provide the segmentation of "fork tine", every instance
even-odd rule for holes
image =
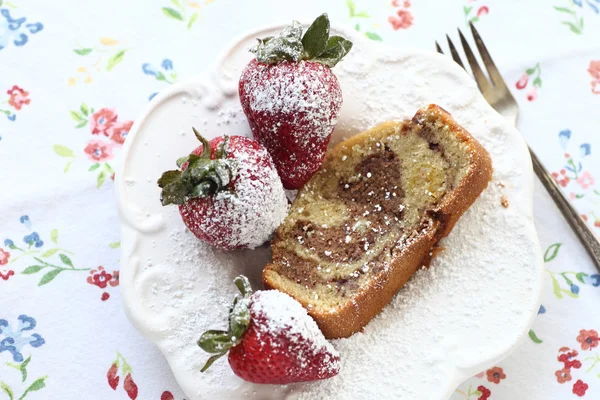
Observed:
[[[477,47],[484,64],[492,81],[495,86],[507,88],[505,83],[492,58],[483,42],[483,41],[475,27],[473,23],[470,23],[470,27]]]
[[[442,49],[437,41],[435,41],[436,49],[438,53],[443,54],[444,54],[442,50]]]
[[[485,95],[489,93],[493,88],[481,69],[467,41],[459,28],[458,30],[460,39],[468,61],[473,73],[475,79],[480,91]]]
[[[446,35],[447,40],[450,50],[453,60],[458,64],[464,69],[466,70],[466,69],[460,57],[456,48],[448,35]]]

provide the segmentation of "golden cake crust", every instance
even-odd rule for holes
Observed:
[[[279,290],[288,294],[300,301],[317,323],[327,338],[347,337],[359,331],[388,304],[398,291],[421,266],[428,265],[432,250],[439,241],[450,232],[461,215],[472,205],[479,195],[487,186],[492,176],[492,165],[490,156],[480,143],[452,119],[450,114],[437,105],[430,105],[419,110],[410,122],[386,122],[339,144],[328,152],[321,170],[326,174],[335,169],[335,164],[349,148],[364,142],[366,137],[375,136],[380,132],[397,127],[403,132],[410,127],[432,125],[443,126],[468,153],[468,167],[459,182],[448,191],[432,210],[427,210],[429,223],[401,249],[396,248],[386,249],[393,257],[385,269],[373,274],[366,287],[361,287],[351,300],[336,308],[320,307],[314,302],[308,300],[293,282],[281,273],[281,260],[287,257],[294,259],[295,254],[280,244],[287,239],[284,232],[285,221],[278,230],[272,242],[273,262],[265,267],[263,274],[263,282],[266,288]],[[300,197],[310,182],[298,193]],[[422,129],[424,136],[427,129]]]

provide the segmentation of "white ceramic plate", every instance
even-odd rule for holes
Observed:
[[[433,102],[445,108],[485,146],[493,157],[494,180],[441,244],[446,249],[434,259],[431,269],[419,271],[377,318],[361,333],[333,343],[343,356],[341,374],[326,381],[286,387],[249,384],[234,376],[224,358],[204,374],[199,372],[208,355],[196,346],[197,337],[206,329],[225,327],[227,308],[235,292],[231,280],[241,272],[249,276],[258,288],[262,269],[270,257],[268,248],[230,253],[215,250],[197,241],[185,228],[175,207],[161,207],[156,181],[163,171],[175,167],[175,160],[198,146],[190,128],[195,125],[208,138],[224,134],[251,135],[237,96],[237,83],[242,69],[253,56],[247,52],[255,38],[269,36],[282,27],[258,30],[234,41],[209,74],[174,86],[156,96],[137,120],[123,149],[123,158],[116,182],[122,232],[122,256],[121,289],[126,310],[133,324],[163,352],[185,393],[193,400],[206,399],[435,399],[447,399],[462,381],[506,357],[526,334],[539,307],[542,275],[541,254],[532,218],[533,173],[527,149],[520,135],[485,102],[466,73],[448,59],[433,53],[387,47],[368,41],[351,30],[334,29],[356,43],[350,54],[335,68],[345,100],[332,143],[386,120],[411,117],[418,108]],[[509,201],[508,209],[500,206],[503,195]]]

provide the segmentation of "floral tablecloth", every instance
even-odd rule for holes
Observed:
[[[113,191],[114,163],[135,117],[157,91],[209,68],[219,51],[236,35],[252,27],[294,19],[309,20],[326,10],[334,21],[349,24],[370,39],[396,46],[414,46],[433,50],[434,39],[443,42],[446,31],[456,39],[456,27],[466,30],[468,21],[477,25],[521,106],[520,130],[595,232],[600,232],[600,109],[600,0],[507,1],[465,0],[430,1],[420,0],[314,0],[298,2],[223,0],[106,0],[101,2],[0,0],[0,164],[2,173],[0,203],[0,399],[184,399],[162,355],[136,332],[125,317],[119,298],[119,232]],[[508,359],[462,384],[451,399],[600,399],[600,275],[539,183],[535,200],[536,220],[546,264],[544,301],[529,336]]]

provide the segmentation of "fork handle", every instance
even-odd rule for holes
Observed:
[[[573,207],[568,199],[564,195],[562,191],[534,153],[531,148],[529,150],[533,164],[533,168],[536,174],[541,181],[567,221],[580,240],[591,257],[597,268],[600,269],[600,242],[598,238],[587,224]]]

